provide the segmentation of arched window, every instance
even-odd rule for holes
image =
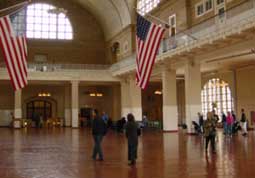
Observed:
[[[218,78],[214,78],[210,80],[205,84],[201,93],[202,109],[203,114],[206,115],[206,113],[210,111],[215,110],[218,115],[221,115],[222,111],[223,112],[226,114],[227,111],[229,111],[233,110],[234,106],[233,99],[229,85],[229,84],[222,80]]]
[[[137,2],[137,6],[138,12],[142,15],[144,15],[149,12],[156,7],[157,7],[157,6],[160,2],[160,0],[138,0]]]
[[[19,33],[23,31],[25,31],[27,38],[44,39],[54,39],[69,40],[73,39],[73,32],[71,24],[69,20],[64,13],[59,12],[55,11],[57,8],[51,5],[42,3],[36,3],[30,5],[25,9],[12,18],[12,22],[14,27],[14,30]]]

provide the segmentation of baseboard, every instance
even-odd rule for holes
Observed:
[[[178,131],[179,130],[175,130],[165,131],[163,130],[164,133],[177,133]]]

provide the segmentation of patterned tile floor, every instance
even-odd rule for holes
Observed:
[[[82,129],[81,130],[68,128],[44,129],[38,130],[34,129],[26,130],[15,130],[0,128],[0,178],[255,178],[255,131],[250,131],[249,136],[245,138],[240,135],[229,138],[225,138],[220,131],[217,140],[217,154],[205,154],[203,138],[198,136],[189,136],[182,133],[165,133],[154,131],[147,131],[142,134],[139,141],[138,158],[136,166],[132,167],[128,166],[127,157],[127,143],[123,134],[117,134],[113,132],[109,132],[103,141],[103,146],[105,161],[101,162],[92,160],[91,155],[93,144],[90,130]]]

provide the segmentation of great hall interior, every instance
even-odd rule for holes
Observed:
[[[25,8],[19,9],[15,5],[25,2],[24,0],[0,0],[0,17],[12,14],[12,25],[15,30],[25,30],[28,48],[28,86],[14,92],[7,70],[3,53],[0,54],[0,178],[6,178],[120,178],[250,178],[255,176],[255,78],[255,6],[255,0],[33,0],[26,4]],[[136,21],[137,11],[152,23],[167,27],[160,45],[149,83],[145,90],[141,90],[136,84]],[[130,168],[127,159],[127,142],[124,134],[116,131],[117,122],[129,113],[133,113],[136,120],[141,123],[146,116],[147,122],[139,138],[137,164]],[[106,112],[113,124],[104,139],[102,144],[105,157],[103,162],[94,162],[91,158],[93,143],[91,132],[92,111],[96,109],[101,113]],[[206,153],[204,149],[205,140],[201,134],[197,135],[192,121],[198,122],[198,111],[206,118],[206,113],[213,110],[219,117],[216,140],[216,154]],[[248,136],[243,137],[240,130],[230,138],[223,134],[221,113],[234,112],[238,122],[241,118],[241,108],[247,117]],[[39,118],[39,126],[35,117]]]

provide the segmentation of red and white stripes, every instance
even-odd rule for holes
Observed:
[[[141,40],[137,37],[136,36],[137,46],[137,55],[136,59],[137,65],[136,71],[137,69],[136,77],[137,85],[143,89],[145,89],[146,88],[149,81],[152,70],[160,43],[162,37],[164,33],[165,29],[161,27],[154,24],[151,24],[151,26],[147,35],[147,37],[145,41]]]
[[[24,36],[16,36],[13,31],[11,22],[9,16],[5,16],[5,17],[0,18],[0,42],[2,50],[4,55],[5,61],[12,84],[14,88],[14,90],[18,90],[22,88],[27,85],[27,60],[26,62],[27,54],[27,45],[26,40]]]

